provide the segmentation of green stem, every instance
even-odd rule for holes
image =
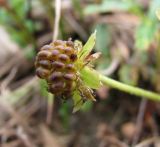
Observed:
[[[136,87],[128,85],[125,84],[112,79],[103,75],[99,74],[100,79],[103,84],[107,86],[109,86],[116,89],[132,94],[137,95],[135,96],[140,96],[144,98],[156,101],[160,101],[160,94],[159,94],[152,92]]]

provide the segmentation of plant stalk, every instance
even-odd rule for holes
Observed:
[[[155,101],[160,101],[160,94],[156,93],[146,90],[133,86],[125,84],[110,78],[103,75],[98,72],[94,72],[96,71],[92,69],[86,66],[87,67],[84,67],[85,72],[89,74],[87,75],[92,75],[92,78],[94,74],[94,77],[98,78],[99,81],[103,83],[103,85],[109,86],[109,87],[117,89],[121,91],[123,91],[134,95],[143,97],[143,98]]]
[[[99,74],[100,80],[104,85],[109,86],[111,87],[119,90],[122,91],[138,96],[140,96],[146,99],[157,101],[160,101],[160,94],[154,93],[155,92],[151,92],[147,90],[146,90],[136,87],[128,85],[112,79],[103,75]]]

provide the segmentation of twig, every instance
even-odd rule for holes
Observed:
[[[103,141],[100,143],[99,147],[104,147],[104,146],[107,146],[106,143],[110,143],[110,144],[113,144],[111,146],[113,145],[113,146],[116,146],[116,147],[130,147],[127,144],[117,139],[116,137],[113,136],[107,136],[104,138],[104,141]],[[110,146],[110,145],[109,146]]]
[[[1,66],[1,70],[0,70],[0,78],[5,75],[7,72],[9,72],[12,67],[15,66],[15,65],[18,61],[21,61],[21,63],[23,62],[21,60],[23,59],[20,56],[18,53],[16,57],[10,58],[10,60],[6,63],[4,65]],[[21,59],[21,60],[20,59]]]
[[[61,0],[55,0],[55,17],[54,30],[53,37],[53,41],[57,39],[59,31],[59,25],[61,13]]]
[[[17,129],[17,136],[22,140],[26,147],[36,147],[36,146],[32,140],[30,139],[28,135],[25,131],[22,126],[19,126]]]
[[[7,78],[2,82],[1,86],[0,91],[3,91],[14,78],[17,72],[18,68],[17,67],[13,67],[13,68]]]
[[[147,147],[151,145],[153,143],[160,140],[160,138],[158,137],[152,137],[154,138],[147,139],[135,146],[136,147]]]
[[[145,99],[141,100],[141,101],[138,114],[136,123],[137,129],[136,127],[136,132],[133,139],[132,146],[135,146],[135,143],[136,145],[139,139],[142,128],[144,115],[146,109],[147,101],[148,100]]]
[[[61,13],[61,0],[55,0],[55,21],[54,28],[53,37],[53,41],[57,39],[58,37],[59,29],[59,25]],[[49,95],[47,101],[48,99],[47,113],[46,122],[49,126],[51,124],[53,111],[54,100],[54,96],[53,96],[48,93]]]

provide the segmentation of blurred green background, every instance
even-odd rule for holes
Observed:
[[[48,96],[47,87],[43,81],[39,81],[35,76],[35,71],[34,64],[35,56],[42,46],[51,42],[52,40],[55,17],[55,0],[0,0],[0,146],[5,147],[36,147],[34,146],[43,147],[101,147],[103,143],[108,147],[112,146],[121,147],[136,144],[145,138],[149,138],[160,135],[160,104],[157,102],[144,101],[131,95],[104,87],[101,88],[95,92],[97,103],[87,102],[81,111],[72,115],[72,103],[69,101],[64,103],[52,98],[52,94]],[[160,22],[156,16],[155,11],[160,8],[160,0],[62,0],[61,15],[59,27],[59,39],[66,40],[71,37],[74,40],[81,40],[84,44],[92,32],[97,29],[97,38],[94,52],[101,52],[102,56],[95,62],[95,67],[100,73],[130,85],[136,86],[160,93]],[[142,114],[140,122],[142,123],[139,129],[138,117],[141,112]],[[144,104],[144,110],[141,109]]]

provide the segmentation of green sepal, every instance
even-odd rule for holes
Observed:
[[[81,78],[85,85],[86,85],[91,88],[96,89],[100,88],[100,86],[102,86],[100,79],[99,74],[98,72],[91,68],[86,66],[87,67],[82,68],[82,70],[80,70],[80,74]]]
[[[84,45],[82,50],[80,51],[78,56],[81,61],[82,59],[82,61],[89,55],[93,48],[95,44],[96,38],[96,29],[95,32],[92,34],[91,35],[85,45]]]
[[[75,90],[73,94],[73,97],[72,97],[74,105],[73,112],[74,113],[81,109],[83,105],[83,103],[84,103],[79,91],[77,90]]]

